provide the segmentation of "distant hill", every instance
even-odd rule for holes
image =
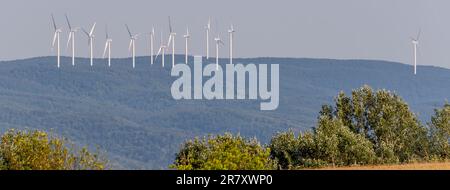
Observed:
[[[259,111],[259,101],[174,101],[170,93],[170,86],[175,79],[169,76],[170,63],[164,69],[158,64],[150,66],[148,57],[137,57],[137,68],[132,70],[130,59],[113,59],[111,68],[107,68],[105,60],[96,59],[93,67],[89,66],[88,59],[78,59],[75,67],[71,66],[70,58],[66,57],[62,58],[62,68],[57,70],[54,57],[42,57],[23,60],[0,62],[0,130],[4,131],[10,128],[36,128],[54,132],[63,135],[79,145],[97,146],[106,151],[116,168],[137,169],[158,169],[165,168],[173,161],[175,152],[185,140],[200,135],[221,133],[228,131],[250,137],[256,137],[266,143],[274,133],[291,128],[297,131],[306,130],[314,126],[321,104],[332,102],[334,96],[341,90],[348,92],[365,84],[377,89],[382,88],[394,91],[404,98],[423,122],[427,122],[434,109],[450,98],[450,69],[419,65],[417,77],[412,74],[412,66],[393,62],[360,60],[304,59],[282,58],[267,58],[237,59],[234,63],[259,63],[280,64],[280,105],[276,111]],[[183,60],[183,56],[179,55],[176,60]],[[170,62],[170,55],[165,60]],[[224,65],[228,60],[222,59]]]

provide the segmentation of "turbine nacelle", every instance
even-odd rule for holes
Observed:
[[[217,37],[213,39],[215,40],[217,44],[220,44],[225,45],[224,42],[219,38],[221,37]]]
[[[233,25],[231,25],[229,31],[228,29],[228,33],[234,33],[235,31]]]
[[[187,28],[186,33],[186,34],[182,36],[185,38],[190,38],[189,28]]]

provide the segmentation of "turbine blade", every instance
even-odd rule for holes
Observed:
[[[170,35],[168,40],[167,47],[170,47],[170,44],[172,40],[172,35]]]
[[[133,44],[133,39],[131,39],[129,45],[129,50],[130,52]]]
[[[55,32],[54,35],[53,39],[52,46],[55,46],[56,41],[57,37],[57,32]]]
[[[172,28],[170,16],[168,17],[169,23],[169,32],[172,33]]]
[[[420,29],[417,36],[416,40],[418,41],[420,37],[421,33],[421,29]]]
[[[90,37],[89,33],[83,28],[82,27],[82,31],[89,37]]]
[[[211,28],[211,19],[209,16],[208,20],[207,29],[210,30]]]
[[[72,37],[72,34],[74,33],[70,32],[69,35],[67,43],[67,48],[66,46],[67,50],[69,47],[70,41]]]
[[[103,53],[103,57],[104,59],[107,51],[108,45],[109,47],[109,42],[107,41],[105,45],[104,51]]]
[[[126,27],[130,37],[131,39],[132,35],[131,32],[127,24],[125,24]]]
[[[96,23],[94,23],[89,33],[89,36],[93,36],[92,35],[95,29],[96,25]]]
[[[160,47],[155,58],[156,61],[157,59],[160,54],[162,50],[162,47]]]
[[[70,30],[72,30],[72,28],[68,17],[67,14],[65,14],[66,20]]]
[[[55,32],[57,29],[57,28],[55,20],[53,14],[51,14],[53,25]]]
[[[108,28],[107,24],[105,28],[106,34],[106,39],[109,39]]]

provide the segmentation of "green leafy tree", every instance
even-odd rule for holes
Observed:
[[[170,167],[175,169],[184,170],[251,170],[274,169],[275,165],[273,161],[270,158],[270,149],[262,147],[256,139],[248,140],[238,135],[236,136],[226,133],[225,135],[211,136],[205,137],[201,140],[197,138],[195,140],[186,142],[182,147],[180,151],[176,154],[176,158],[174,162]]]
[[[338,119],[325,117],[324,118],[320,118],[314,135],[317,149],[318,152],[316,154],[318,159],[330,163],[334,166],[353,165],[361,165],[374,163],[376,160],[376,155],[374,151],[372,143],[362,135],[353,132]]]
[[[342,91],[336,99],[336,105],[333,112],[333,117],[340,121],[355,133],[363,135],[373,143],[376,154],[385,162],[393,163],[398,162],[406,162],[426,157],[428,156],[428,148],[427,129],[422,126],[414,114],[410,110],[407,104],[397,95],[385,90],[373,91],[368,85],[363,87],[352,91],[352,97],[347,97]]]
[[[271,151],[271,158],[277,160],[278,166],[279,164],[280,169],[289,169],[299,164],[298,161],[299,156],[300,158],[301,151],[299,150],[300,146],[299,141],[295,136],[295,135],[293,131],[289,131],[287,132],[279,133],[272,138],[269,147]]]
[[[439,159],[448,159],[450,156],[450,147],[449,143],[450,137],[450,104],[446,103],[441,109],[435,109],[435,112],[431,119],[431,123],[429,123],[431,143],[431,153]]]
[[[271,159],[275,160],[278,165],[279,169],[291,169],[309,167],[316,167],[326,164],[322,161],[317,159],[316,155],[317,153],[317,148],[313,133],[309,132],[305,132],[296,137],[293,131],[289,131],[287,132],[279,133],[272,138],[268,146],[271,151]]]
[[[63,139],[54,136],[38,130],[32,131],[23,131],[9,130],[1,137],[0,152],[0,169],[3,170],[80,170],[100,170],[105,169],[107,162],[104,158],[99,156],[99,154],[90,153],[86,148],[82,148],[77,151]]]
[[[308,132],[300,135],[296,138],[292,131],[278,134],[272,139],[269,145],[271,152],[271,157],[278,162],[280,168],[285,169],[331,165],[337,166],[385,163],[399,163],[429,159],[430,141],[427,128],[422,125],[403,100],[397,94],[384,90],[373,91],[369,86],[364,86],[351,92],[351,97],[341,91],[335,99],[335,106],[323,105],[318,117],[318,122],[312,133]],[[435,145],[431,146],[441,151],[445,150],[448,145],[449,134],[448,119],[448,105],[444,109],[436,111],[436,115],[432,120],[433,135]],[[444,156],[448,153],[444,151],[439,154]]]

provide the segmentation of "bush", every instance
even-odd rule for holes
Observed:
[[[337,165],[340,166],[368,164],[372,164],[377,159],[371,142],[362,135],[354,133],[339,120],[337,119],[332,119],[325,117],[319,120],[317,129],[315,131],[315,140],[318,152],[316,154],[318,158],[332,164],[333,166]]]
[[[172,168],[182,170],[255,170],[274,169],[276,164],[269,158],[270,150],[261,146],[256,139],[247,140],[238,135],[236,137],[228,133],[223,135],[205,137],[201,140],[197,138],[195,140],[186,142],[182,147],[180,151],[176,154],[176,158],[173,165],[169,166]]]
[[[238,136],[234,137],[229,134],[223,136],[211,137],[187,142],[177,155],[173,168],[180,169],[272,169],[275,162],[278,169],[293,169],[330,166],[340,166],[378,164],[388,163],[392,164],[434,160],[447,160],[450,155],[450,104],[446,103],[442,109],[436,109],[428,129],[420,123],[415,114],[411,112],[406,102],[394,93],[384,90],[373,91],[370,87],[365,86],[352,91],[351,97],[346,96],[342,91],[335,99],[335,106],[323,105],[318,117],[317,125],[313,130],[302,133],[297,137],[292,131],[278,133],[272,138],[267,148],[261,147],[256,140],[248,141]]]
[[[69,144],[64,140],[40,131],[23,131],[9,130],[1,137],[0,152],[0,169],[3,170],[76,170],[80,169],[87,170],[100,170],[105,168],[107,162],[97,154],[90,153],[86,148],[82,148],[78,151],[74,150],[73,146],[66,146]]]
[[[450,104],[446,103],[442,109],[436,109],[434,115],[431,119],[431,123],[428,124],[430,129],[431,148],[431,152],[433,156],[439,159],[448,159],[450,156],[450,147],[449,143],[450,137]]]
[[[340,166],[374,164],[379,163],[401,163],[419,160],[428,160],[430,149],[427,128],[423,126],[409,109],[408,105],[397,95],[385,90],[373,91],[368,85],[352,91],[351,97],[346,96],[342,91],[335,99],[335,106],[323,105],[318,118],[318,122],[312,133],[308,132],[296,138],[292,132],[280,133],[273,138],[269,146],[271,150],[271,158],[278,161],[279,167],[283,169],[321,166],[326,165]],[[440,145],[439,150],[446,150],[440,147],[448,147],[448,141],[450,133],[446,133],[450,127],[442,127],[448,126],[449,118],[441,109],[433,120],[435,143]],[[442,152],[438,154],[445,155],[449,152]]]
[[[416,117],[410,110],[407,104],[397,95],[385,90],[373,91],[369,86],[365,86],[352,92],[352,97],[347,97],[342,91],[335,100],[336,105],[333,111],[332,117],[336,118],[355,133],[363,135],[373,143],[376,154],[382,161],[386,160],[390,163],[395,160],[399,162],[407,162],[422,158],[426,158],[429,152],[428,147],[427,129],[421,125],[419,121]],[[328,113],[326,116],[329,117]]]

